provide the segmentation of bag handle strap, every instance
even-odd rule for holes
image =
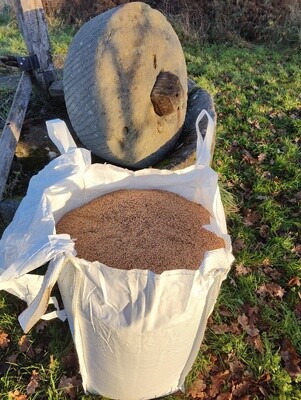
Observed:
[[[203,109],[198,116],[195,124],[197,135],[197,140],[196,161],[196,165],[202,165],[209,166],[211,161],[211,149],[213,141],[215,134],[215,124],[212,118],[207,111]],[[208,122],[205,135],[204,138],[199,127],[200,122],[205,116]]]
[[[70,133],[64,121],[63,121],[59,119],[54,119],[52,120],[46,121],[46,125],[49,137],[56,146],[60,152],[62,154],[67,153],[69,151],[77,148],[77,146]]]

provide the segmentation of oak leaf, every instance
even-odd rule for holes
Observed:
[[[257,293],[258,294],[263,297],[269,296],[274,297],[278,297],[281,299],[285,293],[285,290],[279,285],[275,283],[267,283],[262,285],[258,288]]]
[[[58,388],[62,390],[65,395],[69,396],[70,399],[76,399],[77,397],[77,393],[78,389],[81,385],[81,381],[75,376],[68,378],[67,377],[63,375],[59,383]]]
[[[18,390],[13,391],[15,392],[9,392],[8,397],[9,400],[27,400],[27,395],[23,394]]]
[[[280,352],[282,360],[284,361],[285,368],[286,370],[292,378],[295,378],[301,375],[301,370],[300,365],[299,365],[301,360],[298,356],[296,351],[291,342],[287,339],[285,339],[282,344],[281,348],[281,352]]]
[[[249,274],[250,272],[251,274],[251,269],[247,267],[245,267],[242,263],[238,263],[240,264],[237,264],[235,268],[236,270],[236,275],[238,276],[242,276],[240,275],[244,276]]]
[[[29,358],[33,358],[35,355],[35,353],[32,347],[31,343],[30,343],[27,335],[23,335],[20,339],[18,343],[20,347],[21,352],[25,353]]]
[[[229,370],[225,370],[227,371],[217,373],[217,374],[211,376],[212,385],[211,386],[209,391],[209,395],[213,397],[217,396],[221,391],[221,389],[225,384],[230,375],[230,371]]]
[[[27,386],[26,391],[28,395],[33,394],[34,394],[36,390],[39,385],[39,382],[40,378],[39,373],[35,370],[33,370],[32,373],[30,380],[30,381]]]
[[[296,276],[289,280],[288,285],[289,286],[301,286],[301,282],[299,277]]]
[[[207,397],[206,393],[204,392],[206,388],[206,385],[203,380],[204,379],[197,379],[195,380],[190,387],[187,393],[189,395],[193,398],[196,399],[206,399]]]
[[[8,338],[8,334],[4,333],[6,332],[0,331],[0,349],[4,349],[4,348],[8,347],[8,345],[10,341]]]

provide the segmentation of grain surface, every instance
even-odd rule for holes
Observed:
[[[111,267],[122,269],[148,269],[159,274],[166,270],[181,269],[188,269],[193,270],[198,268],[206,250],[213,250],[225,246],[223,239],[202,227],[210,222],[210,213],[200,205],[189,201],[178,195],[170,192],[159,190],[119,190],[97,198],[83,206],[65,214],[56,227],[57,233],[68,233],[75,242],[75,247],[78,257],[91,261],[99,261]]]

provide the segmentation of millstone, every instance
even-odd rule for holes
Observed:
[[[112,9],[94,18],[82,26],[71,43],[64,68],[64,88],[66,104],[70,120],[80,141],[95,154],[105,160],[119,165],[136,168],[141,168],[156,164],[172,149],[181,131],[185,118],[187,103],[187,73],[184,55],[180,42],[171,25],[160,12],[141,2],[133,2]]]

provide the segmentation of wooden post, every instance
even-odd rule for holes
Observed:
[[[19,27],[21,31],[25,41],[29,54],[32,55],[36,54],[40,65],[39,69],[33,71],[33,75],[35,82],[42,89],[47,93],[51,83],[58,79],[52,60],[48,30],[45,14],[41,0],[14,0],[14,5]]]
[[[25,115],[29,102],[32,89],[32,83],[31,78],[28,72],[23,72],[20,79],[9,114],[4,128],[0,138],[0,201],[2,200],[3,194],[8,176],[10,171],[11,164],[15,151],[17,142],[18,142]]]

